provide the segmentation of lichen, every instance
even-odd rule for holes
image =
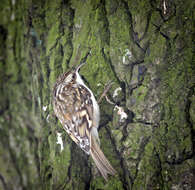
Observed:
[[[110,189],[166,189],[183,188],[183,184],[192,189],[190,183],[193,179],[194,159],[194,125],[195,121],[194,100],[194,27],[193,23],[194,15],[194,2],[167,1],[166,12],[161,1],[78,1],[30,1],[26,2],[20,1],[3,1],[0,5],[0,98],[0,159],[2,182],[0,189]],[[112,101],[104,99],[100,103],[101,117],[99,131],[101,147],[105,155],[116,170],[118,175],[109,177],[108,183],[102,178],[92,160],[79,149],[62,128],[61,124],[55,118],[52,106],[52,89],[57,77],[79,63],[89,50],[91,55],[86,60],[87,64],[79,71],[98,100],[107,84],[112,80],[112,86],[107,95]],[[56,142],[58,133],[62,134],[63,150]],[[121,109],[127,115],[121,120]],[[116,89],[121,89],[120,93],[116,95]]]

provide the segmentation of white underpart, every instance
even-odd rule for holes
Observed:
[[[117,114],[120,115],[120,120],[118,121],[122,122],[127,119],[128,115],[125,113],[123,108],[119,106],[116,105],[114,108],[114,110],[118,109],[118,110]]]
[[[118,96],[118,92],[122,90],[121,87],[119,87],[115,89],[113,94],[113,98],[116,98],[114,97]]]
[[[62,151],[64,148],[64,147],[61,135],[63,135],[61,133],[57,132],[57,140],[56,144],[60,144],[61,148],[61,153]]]
[[[85,85],[78,72],[76,72],[77,77],[76,78],[77,83],[82,85],[86,88],[87,88],[91,95],[91,97],[93,105],[93,124],[94,126],[92,127],[98,128],[99,126],[100,115],[99,106],[91,90]]]

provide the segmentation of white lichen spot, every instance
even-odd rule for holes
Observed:
[[[76,28],[80,29],[81,27],[81,25],[76,23],[75,25],[75,29]]]
[[[120,118],[119,121],[121,122],[125,122],[123,121],[126,120],[128,116],[125,112],[123,108],[119,106],[116,105],[114,108],[114,110],[118,110],[117,114],[121,117]]]
[[[97,85],[98,87],[102,85],[101,83],[97,83]]]
[[[132,57],[132,53],[133,52],[129,51],[129,49],[126,49],[125,51],[125,55],[123,57],[123,64],[126,64],[126,58],[131,59]]]
[[[42,109],[44,112],[47,110],[47,105],[45,106],[43,106]]]
[[[57,132],[57,140],[56,144],[60,144],[61,149],[61,153],[63,151],[64,147],[61,135],[63,135],[61,133]]]
[[[163,7],[164,11],[163,12],[165,16],[167,10],[166,5],[166,4],[165,0],[163,2]]]
[[[82,23],[75,23],[74,27],[77,31],[81,29],[82,25]]]
[[[129,50],[129,49],[126,49],[125,52],[126,52],[125,55],[129,58],[133,57],[132,56],[132,52],[130,51]]]
[[[13,12],[11,15],[11,19],[12,21],[15,20],[15,14]]]
[[[48,114],[46,118],[46,120],[49,124],[49,119],[50,115]]]
[[[12,5],[15,5],[15,2],[17,1],[13,0],[12,1]]]
[[[158,59],[156,59],[155,62],[158,66],[160,64],[160,60]]]
[[[118,96],[118,92],[122,90],[119,86],[118,88],[115,89],[113,94],[113,98],[116,98],[114,97]]]

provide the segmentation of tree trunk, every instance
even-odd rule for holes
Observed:
[[[23,0],[13,1],[2,0],[0,7],[0,140],[0,189],[11,190],[48,189],[57,190],[72,189],[77,190],[90,189],[123,190],[186,189],[190,190],[195,189],[195,128],[195,39],[195,5],[194,1],[166,0],[130,0],[107,0],[95,1],[91,0],[21,1]],[[89,49],[91,49],[91,55],[87,59],[87,64],[81,69],[81,73],[87,85],[91,88],[97,99],[101,96],[105,86],[112,80],[112,86],[107,95],[112,104],[106,98],[100,103],[101,119],[99,130],[101,148],[110,162],[117,171],[119,175],[109,178],[108,182],[104,181],[91,159],[70,139],[54,115],[52,105],[52,88],[59,74],[71,69],[72,66],[78,65]]]

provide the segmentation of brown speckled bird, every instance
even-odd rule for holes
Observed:
[[[82,79],[79,74],[79,69],[85,64],[83,63],[74,68],[70,71],[63,74],[58,78],[54,86],[53,91],[53,106],[55,114],[60,121],[64,129],[69,135],[76,144],[87,154],[91,155],[97,167],[104,178],[107,182],[108,174],[115,175],[116,173],[115,169],[111,165],[101,150],[99,146],[100,142],[98,134],[98,129],[100,117],[100,113],[98,104],[92,92],[84,83]]]

